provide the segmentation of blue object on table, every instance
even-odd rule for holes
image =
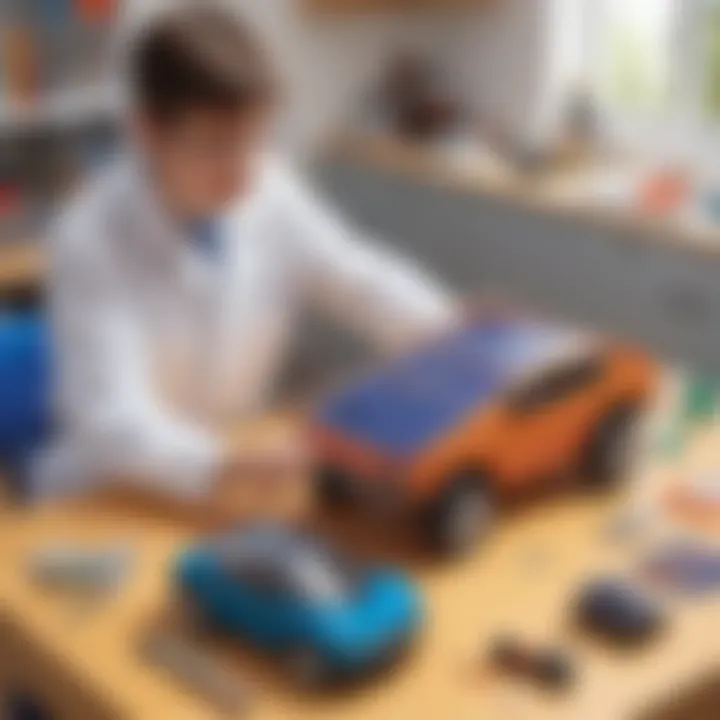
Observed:
[[[51,426],[51,368],[52,364],[49,331],[43,318],[36,314],[9,314],[0,314],[0,463],[10,468],[15,479],[23,475],[28,459],[47,437]]]
[[[365,567],[314,536],[272,524],[261,524],[224,535],[188,551],[179,561],[176,572],[178,585],[184,598],[211,626],[223,633],[244,638],[257,648],[287,657],[302,653],[303,667],[318,683],[337,677],[349,677],[383,664],[397,655],[416,633],[422,617],[420,597],[415,586],[400,573],[387,569]]]

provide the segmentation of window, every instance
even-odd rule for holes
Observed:
[[[704,98],[704,107],[706,115],[714,122],[720,122],[720,2],[716,0],[706,10],[707,15],[705,25],[706,68]]]
[[[673,47],[678,26],[678,0],[605,0],[599,20],[600,43],[602,60],[599,66],[598,81],[598,93],[605,106],[631,112],[648,113],[660,113],[667,109],[672,99],[672,69]]]
[[[562,400],[579,390],[598,381],[604,370],[604,363],[601,358],[593,357],[547,372],[539,379],[531,382],[514,393],[509,400],[509,406],[515,412],[524,414],[537,412],[544,407]]]
[[[609,132],[627,144],[647,150],[668,152],[679,159],[687,159],[687,155],[702,158],[717,147],[717,136],[720,131],[720,0],[585,0],[585,22],[589,60],[588,68]]]

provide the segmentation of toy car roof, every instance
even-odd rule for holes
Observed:
[[[342,596],[345,591],[349,592],[360,577],[361,565],[348,558],[316,535],[275,523],[265,522],[242,528],[220,536],[211,543],[223,566],[236,577],[243,575],[249,583],[261,568],[264,578],[274,577],[278,584],[297,593],[313,597],[328,596]]]
[[[590,347],[589,336],[554,325],[516,317],[488,317],[474,321],[419,352],[402,359],[383,371],[330,398],[319,413],[319,425],[394,459],[407,459],[483,405],[493,400],[523,377],[535,374],[542,368]]]
[[[280,524],[270,523],[260,523],[239,528],[231,532],[222,534],[211,543],[214,551],[217,552],[222,561],[228,565],[240,564],[244,561],[263,561],[269,564],[277,564],[284,561],[293,554],[297,552],[299,546],[308,546],[308,542],[303,534]]]
[[[278,568],[290,565],[299,558],[311,556],[326,560],[337,561],[340,554],[321,538],[310,533],[277,523],[263,522],[246,527],[242,527],[232,532],[223,534],[210,543],[224,565],[238,567],[246,562],[254,564],[261,563]]]

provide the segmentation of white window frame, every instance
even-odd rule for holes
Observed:
[[[718,165],[720,161],[720,123],[710,123],[702,114],[707,78],[707,65],[704,60],[706,45],[703,36],[703,13],[720,0],[678,0],[678,24],[673,42],[675,59],[672,81],[674,103],[663,116],[654,117],[600,106],[604,134],[609,144],[639,155],[659,160],[687,162],[697,165]],[[604,10],[602,0],[584,0],[585,43],[587,50],[584,73],[592,87],[597,89],[600,85],[603,59],[601,55],[601,40],[596,29],[604,26],[602,14]]]

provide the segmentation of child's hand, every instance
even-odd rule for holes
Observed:
[[[270,478],[291,474],[295,475],[307,469],[309,461],[308,452],[305,442],[298,433],[289,431],[260,436],[239,445],[232,449],[224,471],[223,481],[235,482],[245,476],[250,476]]]
[[[213,491],[213,504],[227,513],[239,516],[255,513],[259,511],[274,513],[292,505],[296,507],[298,501],[307,496],[306,489],[309,485],[305,482],[310,466],[307,446],[300,434],[291,430],[264,434],[235,444]]]

